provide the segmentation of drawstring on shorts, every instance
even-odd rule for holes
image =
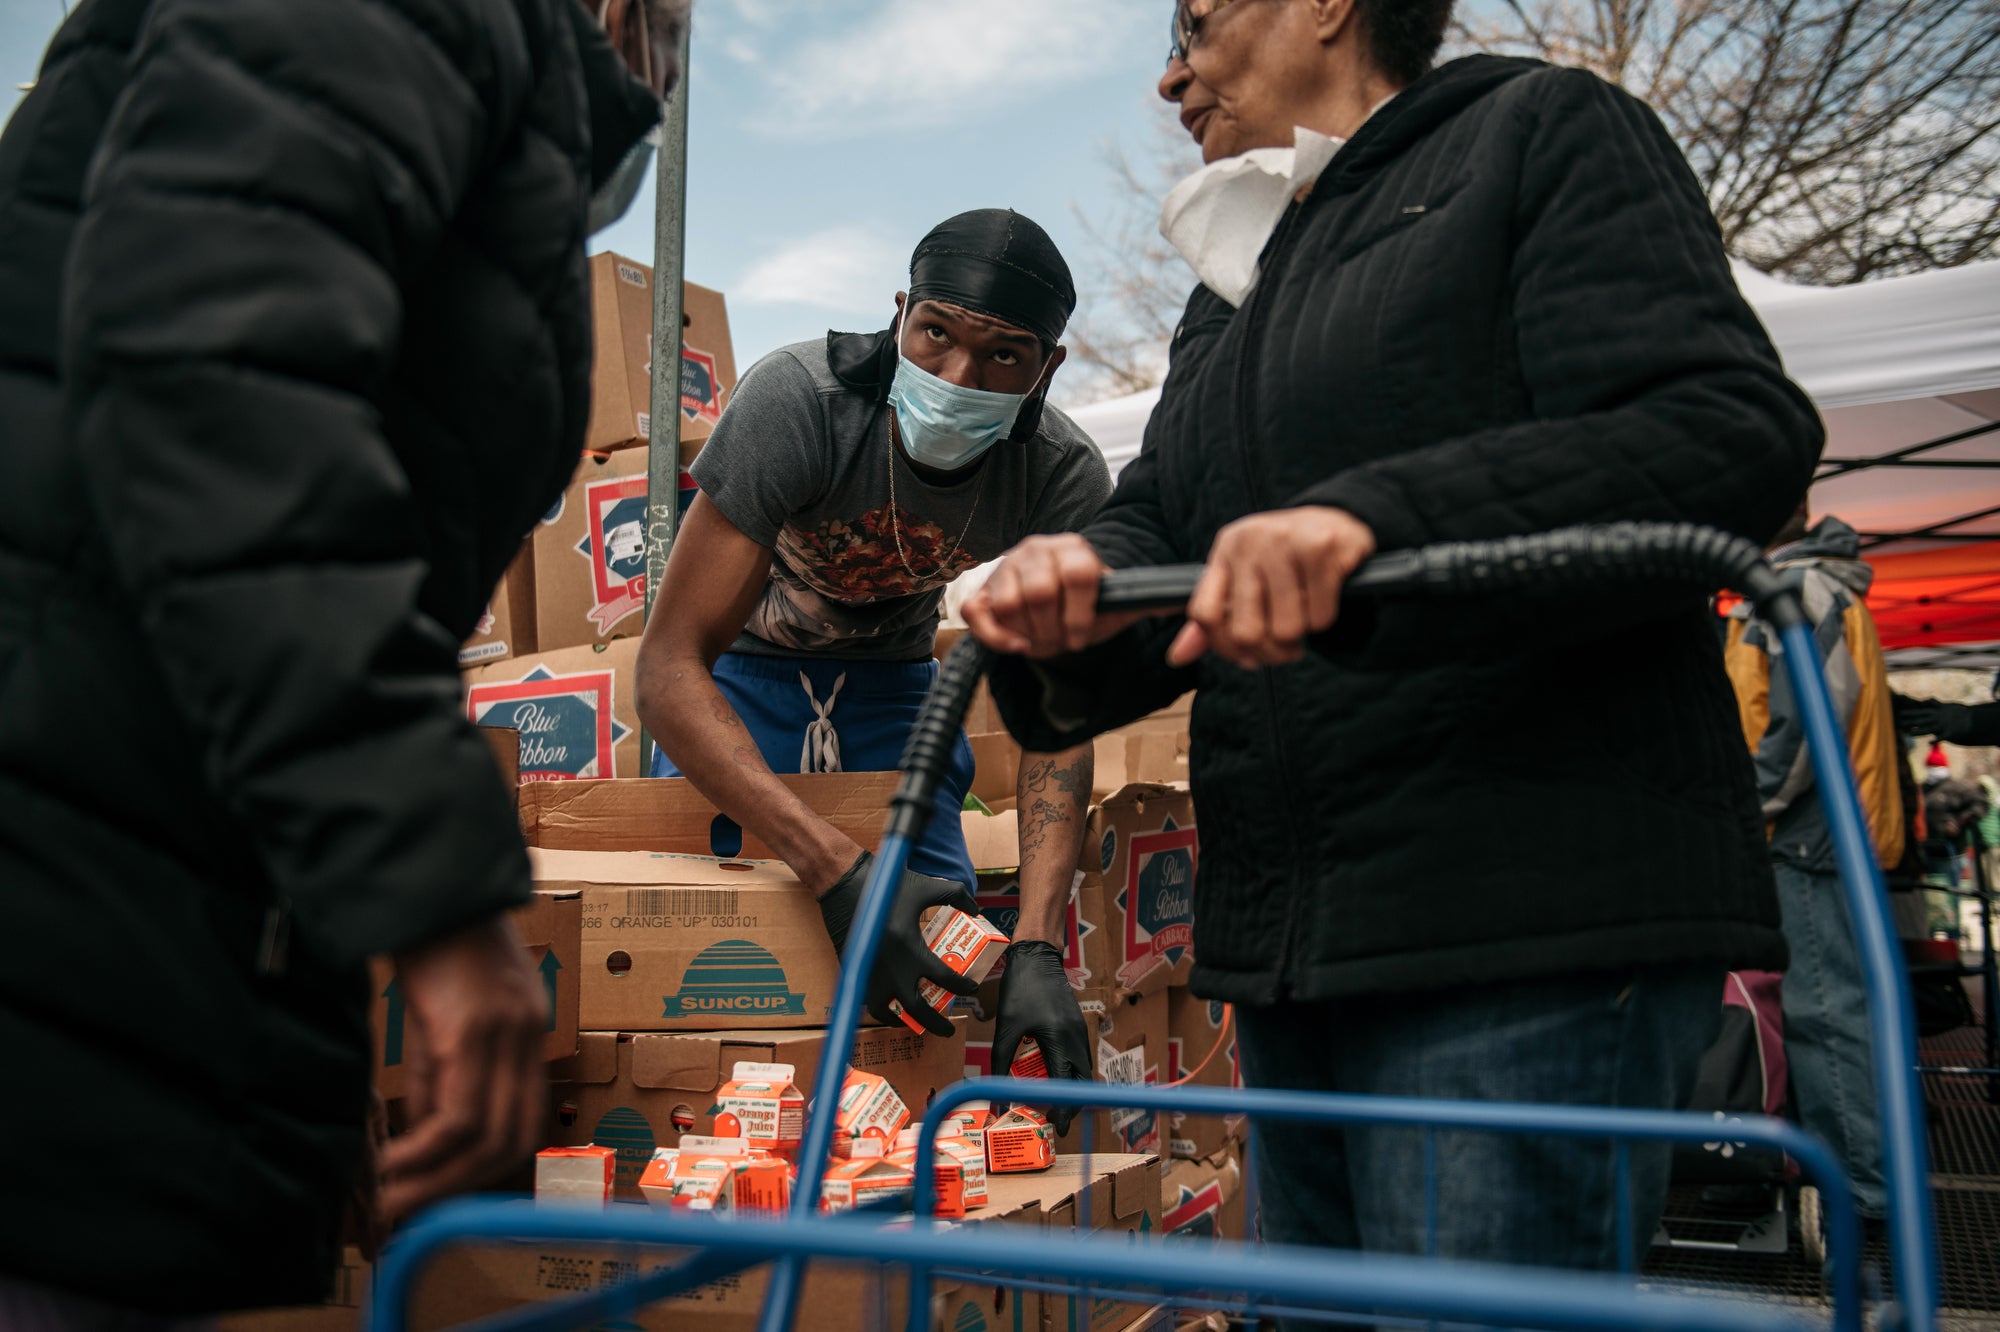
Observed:
[[[805,671],[800,671],[798,679],[817,718],[806,726],[799,767],[801,773],[836,773],[842,771],[838,734],[830,717],[840,691],[847,679],[844,671],[836,679],[823,704],[815,697],[812,684]]]

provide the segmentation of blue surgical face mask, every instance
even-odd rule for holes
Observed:
[[[901,324],[898,320],[898,364],[888,398],[895,411],[904,449],[916,463],[947,472],[969,466],[996,443],[1012,433],[1021,407],[1032,393],[1008,394],[961,387],[921,369],[902,354],[900,346]]]
[[[634,201],[655,155],[656,131],[647,135],[630,149],[602,188],[595,192],[589,201],[587,213],[587,236],[593,236],[621,220]]]

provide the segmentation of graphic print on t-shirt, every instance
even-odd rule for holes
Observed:
[[[893,532],[890,506],[874,509],[852,520],[825,520],[809,530],[787,524],[776,543],[777,553],[796,575],[821,596],[852,604],[915,594],[944,585],[982,561],[963,548],[954,550],[954,537],[899,505],[894,506]],[[897,548],[897,533],[901,533],[902,553]]]

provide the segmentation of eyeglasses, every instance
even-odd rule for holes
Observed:
[[[1235,2],[1235,0],[1177,0],[1172,19],[1172,44],[1168,60],[1186,60],[1190,49],[1198,40],[1202,23],[1209,16]]]

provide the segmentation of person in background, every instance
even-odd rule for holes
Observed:
[[[463,710],[456,656],[511,555],[574,470],[585,426],[592,349],[585,230],[630,196],[675,66],[685,2],[618,5],[642,81],[579,0],[85,0],[71,7],[0,147],[0,772],[0,891],[14,947],[0,973],[0,1040],[17,1080],[1,1104],[0,1328],[137,1332],[228,1309],[314,1303],[327,1293],[351,1196],[370,1229],[515,1166],[533,1151],[542,1121],[543,987],[505,913],[531,892],[514,797]],[[368,957],[394,955],[406,1010],[407,1132],[371,1154]]]
[[[1786,1052],[1801,1122],[1835,1149],[1865,1219],[1883,1218],[1885,1201],[1866,990],[1858,947],[1788,676],[1772,664],[1773,631],[1740,603],[1730,614],[1725,655],[1747,744],[1752,752],[1790,959],[1782,987]],[[1888,872],[1902,863],[1908,834],[1897,770],[1902,760],[1880,641],[1865,599],[1873,578],[1853,528],[1831,515],[1810,528],[1803,502],[1771,545],[1773,565],[1797,579],[1836,713],[1848,738],[1851,762],[1878,862]]]
[[[1061,748],[1195,691],[1191,767],[1201,826],[1192,990],[1235,1004],[1246,1083],[1299,1090],[1658,1107],[1682,1104],[1718,1025],[1718,995],[1728,968],[1781,969],[1785,954],[1756,801],[1705,595],[1660,587],[1343,606],[1345,578],[1375,551],[1624,519],[1696,522],[1765,541],[1805,492],[1823,430],[1739,292],[1700,186],[1652,112],[1590,73],[1483,55],[1432,67],[1454,7],[1448,0],[1182,0],[1160,94],[1175,105],[1207,164],[1168,197],[1163,226],[1197,275],[1140,455],[1082,533],[1024,541],[963,606],[968,625],[999,653],[993,693],[1011,730],[1032,748]],[[1621,1231],[1608,1144],[1447,1133],[1437,1199],[1439,1255],[1614,1269],[1623,1232],[1645,1244],[1664,1199],[1670,1153],[1643,1146],[1633,1153],[1633,1228]],[[1260,1125],[1257,1160],[1266,1238],[1419,1254],[1428,1246],[1424,1136],[1409,1130]],[[1107,569],[1186,562],[1208,565],[1184,618],[1096,617],[1097,582]],[[1453,836],[1438,835],[1437,809],[1455,809]],[[1545,743],[1554,716],[1570,744]]]
[[[942,221],[917,245],[891,328],[875,334],[838,334],[781,349],[751,367],[691,470],[700,489],[673,544],[660,595],[674,612],[649,620],[638,660],[638,713],[660,745],[654,776],[687,776],[723,812],[777,851],[816,898],[835,949],[843,951],[873,857],[809,808],[775,773],[895,769],[938,668],[932,654],[945,588],[1029,534],[1072,530],[1090,519],[1111,489],[1107,467],[1092,440],[1046,400],[1075,296],[1068,265],[1041,227],[1014,211],[983,208]],[[1020,913],[1006,957],[993,1050],[999,1070],[1026,1036],[1037,1040],[1053,1077],[1089,1077],[1092,1063],[1084,1021],[1062,965],[1064,921],[1092,782],[1091,749],[1023,756],[1018,785],[1021,836]],[[923,843],[914,849],[867,988],[870,1011],[886,1022],[893,1002],[940,1035],[951,1022],[917,995],[925,978],[960,996],[977,988],[933,955],[921,940],[921,912],[937,905],[977,911],[959,812],[973,777],[972,748],[962,735]]]

